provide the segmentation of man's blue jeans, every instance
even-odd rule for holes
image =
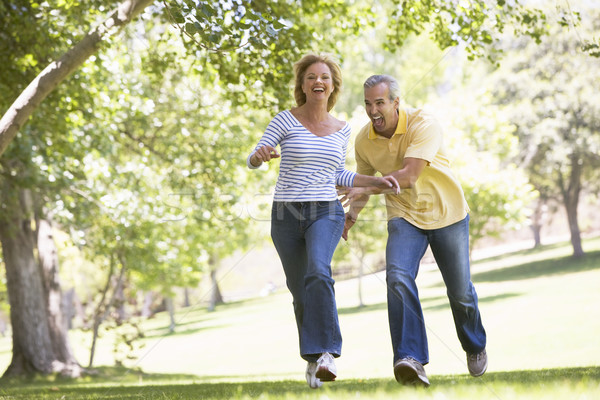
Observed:
[[[296,202],[274,202],[272,207],[271,236],[282,263],[286,278],[287,285],[292,295],[295,316],[299,334],[300,354],[306,361],[315,362],[323,352],[328,352],[337,358],[341,353],[342,340],[338,319],[331,265],[332,257],[341,237],[344,224],[344,211],[339,200],[331,201]]]
[[[429,359],[427,338],[422,310],[415,281],[418,273],[419,264],[429,244],[445,283],[458,337],[463,348],[468,354],[481,352],[486,347],[486,334],[482,324],[478,304],[478,298],[470,277],[469,244],[469,215],[464,220],[440,229],[428,230],[419,229],[401,218],[394,218],[388,221],[388,239],[386,253],[386,269],[388,293],[388,315],[394,355],[394,362],[405,357],[412,357],[426,365]]]

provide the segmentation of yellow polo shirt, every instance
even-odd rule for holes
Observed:
[[[366,175],[373,175],[378,172],[384,175],[403,168],[403,159],[407,157],[423,159],[428,162],[412,189],[402,189],[399,195],[385,194],[388,220],[394,218],[403,218],[413,225],[423,229],[438,229],[448,226],[465,218],[469,210],[462,188],[450,169],[450,164],[443,147],[442,128],[432,115],[423,110],[407,108],[399,110],[399,119],[396,131],[390,139],[375,133],[370,122],[359,132],[355,144],[357,172]]]

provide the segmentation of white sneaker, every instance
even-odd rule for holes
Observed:
[[[316,374],[318,366],[316,362],[308,362],[306,370],[306,379],[308,384],[310,388],[316,389],[320,388],[322,385],[322,383],[319,378],[316,377]]]
[[[337,369],[334,361],[334,357],[328,352],[322,354],[320,358],[317,361],[317,370],[315,376],[323,382],[331,381],[335,381],[337,374]]]

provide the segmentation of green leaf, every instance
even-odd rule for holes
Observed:
[[[215,10],[207,4],[203,3],[201,7],[201,11],[206,17],[211,18],[215,15]]]
[[[277,30],[284,28],[286,25],[277,20],[276,19],[272,24],[274,29],[278,29]]]
[[[191,35],[195,34],[198,30],[195,24],[189,22],[187,23],[186,23],[184,28],[187,33]]]

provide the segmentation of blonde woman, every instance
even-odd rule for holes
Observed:
[[[308,54],[294,65],[296,107],[277,114],[269,124],[264,134],[247,159],[248,168],[255,169],[263,163],[281,157],[280,167],[273,200],[271,226],[271,236],[282,263],[288,287],[292,295],[294,310],[299,336],[300,356],[307,361],[306,378],[310,388],[320,388],[323,381],[334,381],[337,375],[334,359],[341,354],[342,340],[338,320],[331,266],[332,256],[344,230],[344,211],[337,194],[336,186],[368,186],[394,190],[399,186],[394,178],[359,175],[344,168],[346,153],[351,131],[348,123],[337,119],[330,113],[340,92],[342,81],[340,67],[329,55]]]

